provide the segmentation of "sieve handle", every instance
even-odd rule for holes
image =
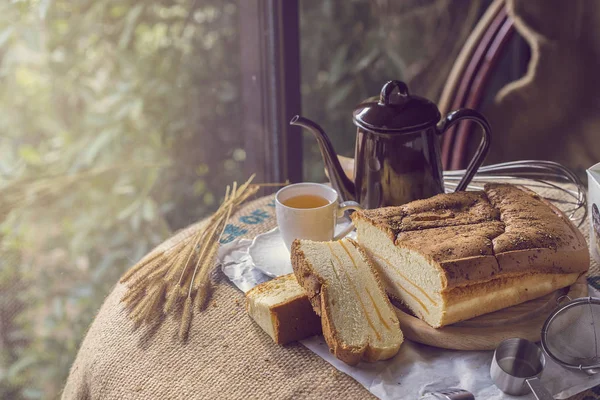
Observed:
[[[362,206],[358,203],[354,201],[345,201],[339,204],[337,214],[337,219],[342,218],[347,210],[363,210]],[[335,241],[339,240],[343,238],[349,234],[355,228],[352,223],[341,232],[336,235],[333,239]]]
[[[539,378],[535,377],[536,378],[527,379],[526,381],[532,392],[537,400],[554,400],[554,398],[550,392],[544,387]]]

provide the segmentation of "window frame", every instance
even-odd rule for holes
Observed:
[[[299,10],[298,0],[241,0],[239,4],[240,26],[240,49],[242,73],[242,95],[244,142],[246,154],[245,168],[257,174],[256,182],[302,182],[302,135],[300,127],[289,125],[292,116],[301,113],[300,71]]]

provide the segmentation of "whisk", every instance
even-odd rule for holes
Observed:
[[[554,203],[579,227],[584,222],[587,215],[587,207],[586,190],[584,185],[577,175],[566,167],[556,162],[540,160],[524,160],[520,161],[507,162],[480,167],[468,187],[469,190],[481,190],[486,182],[500,182],[509,180],[513,182],[517,179],[522,180],[522,184],[533,188],[539,187],[551,190],[548,194],[542,196],[548,200]],[[444,179],[447,192],[453,192],[466,170],[455,170],[453,171],[444,171]],[[550,194],[557,191],[567,194],[567,200],[556,198]],[[577,212],[583,208],[582,214]]]

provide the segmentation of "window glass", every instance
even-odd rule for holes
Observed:
[[[437,101],[454,60],[483,10],[486,2],[461,2],[441,0],[380,1],[358,0],[302,0],[301,5],[300,23],[302,91],[302,113],[322,126],[330,137],[338,154],[353,157],[355,134],[355,128],[352,122],[352,109],[366,98],[379,95],[382,86],[387,80],[397,79],[406,81],[412,93]],[[324,180],[323,165],[315,139],[305,132],[304,143],[304,176],[306,180],[319,181]]]
[[[178,229],[197,220],[218,206],[226,182],[248,178],[240,170],[245,157],[242,142],[237,1],[229,0],[164,0],[133,1],[13,0],[0,3],[0,205],[0,398],[57,398],[82,339],[98,308],[121,274],[147,251]]]

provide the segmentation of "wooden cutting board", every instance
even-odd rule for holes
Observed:
[[[436,329],[410,314],[405,310],[396,308],[402,332],[407,339],[417,342],[441,348],[461,350],[493,350],[505,339],[513,337],[524,338],[537,343],[540,339],[541,329],[546,319],[557,306],[559,301],[569,300],[561,296],[567,295],[572,299],[588,296],[588,286],[585,276],[581,276],[574,284],[567,288],[561,289],[543,297],[526,302],[515,306],[451,325]]]

